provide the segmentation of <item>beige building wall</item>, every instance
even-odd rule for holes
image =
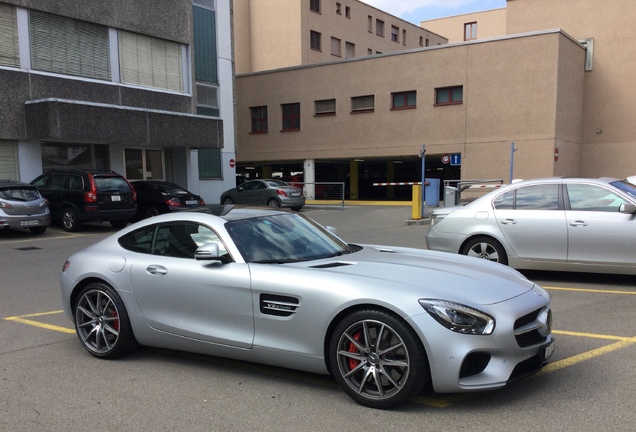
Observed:
[[[356,0],[321,0],[321,9],[319,13],[310,10],[310,0],[234,0],[234,23],[236,70],[238,74],[331,61],[347,57],[346,43],[352,44],[355,54],[351,57],[357,57],[417,48],[429,45],[431,46],[448,43],[446,38],[403,20]],[[312,31],[320,33],[321,49],[312,49],[310,35]],[[376,25],[378,20],[383,22],[383,35],[376,34]],[[332,37],[338,41],[339,51],[332,49]],[[392,34],[392,27],[397,28],[397,37],[393,41]]]
[[[462,153],[462,178],[509,178],[511,144],[515,142],[515,177],[537,177],[558,174],[578,175],[579,132],[583,113],[584,49],[564,33],[554,30],[530,35],[509,37],[482,43],[463,43],[312,66],[237,76],[238,160],[243,163],[336,159],[417,157],[422,144],[426,144],[428,156],[435,157],[450,153]],[[301,131],[282,132],[282,104],[296,102],[301,104]],[[449,86],[464,86],[463,104],[435,106],[435,89]],[[250,134],[250,107],[268,106],[269,132],[264,134]],[[391,110],[391,93],[412,90],[418,92],[416,109]],[[351,97],[375,95],[374,112],[351,114]],[[324,117],[314,115],[314,101],[336,98],[336,115]],[[558,146],[573,150],[554,163],[554,149]],[[329,84],[315,86],[316,81]]]
[[[448,38],[449,43],[463,42],[465,38],[464,28],[466,23],[476,23],[477,28],[476,33],[477,39],[484,39],[506,35],[506,8],[499,8],[486,11],[467,14],[458,15],[450,17],[424,21],[420,22],[420,26]]]

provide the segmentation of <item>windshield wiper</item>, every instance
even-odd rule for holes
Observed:
[[[273,259],[265,260],[251,261],[251,263],[268,264],[281,264],[292,263],[306,261],[308,260],[304,259],[281,258],[279,259]]]
[[[348,254],[352,253],[352,250],[342,249],[326,256],[325,258],[331,258]]]

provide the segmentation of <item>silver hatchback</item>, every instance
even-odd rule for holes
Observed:
[[[636,243],[636,176],[622,180],[611,178],[590,179],[584,178],[550,178],[517,182],[492,192],[464,206],[441,208],[433,211],[430,229],[425,236],[428,249],[458,253],[510,265],[517,269],[525,269],[630,274],[636,274],[636,256],[634,252]]]
[[[48,206],[48,201],[42,197],[36,187],[25,183],[7,180],[0,180],[0,229],[16,228],[28,228],[33,234],[43,234],[51,222],[51,218]]]

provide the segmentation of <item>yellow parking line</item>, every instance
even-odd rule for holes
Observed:
[[[548,364],[542,370],[537,373],[537,375],[541,375],[559,370],[583,361],[591,359],[631,345],[636,344],[636,338],[627,338],[621,341],[589,351]]]
[[[60,332],[70,334],[75,334],[75,329],[43,323],[38,321],[31,320],[25,318],[29,318],[43,316],[62,313],[60,309],[58,311],[54,311],[39,313],[30,314],[19,316],[8,317],[4,318],[4,320],[16,322],[36,327]]]
[[[636,291],[627,291],[605,290],[588,289],[578,288],[556,287],[552,287],[544,286],[543,288],[550,290],[572,291],[583,292],[597,293],[610,294],[617,294],[636,295]]]
[[[63,235],[52,237],[43,237],[45,238],[40,237],[27,239],[15,240],[0,241],[0,245],[10,244],[27,243],[39,241],[43,241],[74,238],[93,236],[98,234],[69,234],[67,235]]]

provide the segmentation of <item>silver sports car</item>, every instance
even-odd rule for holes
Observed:
[[[205,211],[188,211],[157,216],[132,225],[68,258],[59,277],[65,314],[74,322],[81,345],[98,358],[116,358],[141,345],[195,352],[333,375],[346,393],[363,406],[389,408],[404,402],[428,385],[438,392],[458,392],[500,388],[512,380],[535,372],[546,363],[554,348],[551,326],[550,294],[511,268],[481,260],[425,250],[344,243],[335,233],[301,214],[280,210],[211,206]]]
[[[428,249],[459,253],[505,264],[517,269],[523,269],[636,274],[636,257],[633,252],[636,241],[636,176],[622,180],[610,178],[591,179],[581,178],[549,178],[516,182],[481,197],[466,206],[447,207],[434,210],[429,231],[425,236]]]

